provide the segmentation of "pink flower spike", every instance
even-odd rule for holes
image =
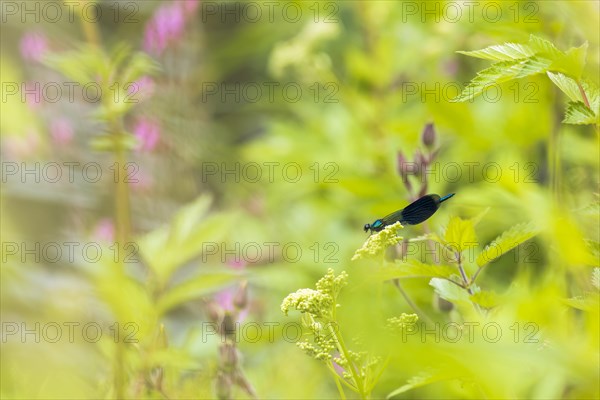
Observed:
[[[57,118],[51,122],[50,130],[50,134],[55,144],[59,146],[65,146],[71,143],[74,136],[73,128],[71,123],[68,119],[64,118]]]
[[[48,50],[47,39],[43,34],[35,32],[28,32],[21,38],[20,45],[20,54],[24,60],[40,62]]]
[[[147,52],[158,56],[172,43],[179,41],[183,35],[185,26],[184,9],[185,5],[183,6],[178,2],[174,2],[169,4],[161,6],[155,13],[146,26],[144,37],[144,48]]]
[[[150,152],[154,150],[158,144],[160,137],[160,128],[158,124],[153,120],[143,117],[136,122],[136,123],[133,129],[133,132],[139,143],[136,150],[139,151],[146,151]]]

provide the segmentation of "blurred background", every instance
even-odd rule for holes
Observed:
[[[600,240],[598,214],[599,150],[597,126],[562,124],[567,100],[544,73],[500,84],[470,102],[451,102],[488,62],[456,53],[508,42],[527,43],[531,34],[547,39],[562,51],[589,42],[583,77],[599,85],[599,3],[594,1],[457,2],[369,1],[311,2],[125,1],[2,2],[0,78],[2,84],[1,299],[2,326],[1,393],[3,398],[339,398],[330,370],[293,344],[299,337],[284,324],[300,324],[299,314],[282,315],[281,299],[300,288],[310,288],[330,268],[350,275],[340,298],[339,322],[347,341],[359,337],[371,353],[391,357],[371,395],[380,399],[409,382],[414,386],[394,398],[599,398],[598,287],[593,280]],[[404,293],[435,322],[493,321],[501,326],[502,340],[444,340],[443,331],[406,340],[388,335],[381,327],[386,318],[414,311],[397,289],[377,276],[379,265],[368,260],[349,261],[368,236],[362,227],[428,193],[456,193],[426,224],[404,228],[401,236],[412,239],[429,232],[442,234],[451,217],[481,218],[475,228],[480,250],[513,225],[534,220],[542,232],[482,271],[477,284],[495,294],[493,310],[485,316],[468,315],[436,296],[427,278],[403,279]],[[410,253],[411,259],[427,261],[424,247]],[[476,270],[474,256],[465,267],[471,275]],[[534,343],[522,339],[533,331]]]

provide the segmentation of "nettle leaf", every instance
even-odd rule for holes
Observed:
[[[458,217],[452,217],[445,231],[444,238],[445,245],[460,253],[470,248],[477,247],[478,243],[474,229],[473,220],[464,220]]]
[[[462,304],[471,304],[471,295],[464,289],[454,283],[451,282],[446,279],[436,278],[432,278],[428,284],[433,287],[435,292],[442,298],[457,305]],[[475,293],[479,292],[479,288],[475,285],[472,285],[471,288]]]
[[[142,237],[139,241],[140,253],[156,274],[159,283],[164,284],[175,270],[180,266],[203,253],[205,244],[221,240],[233,225],[236,215],[219,213],[210,216],[206,216],[211,200],[210,196],[201,196],[196,201],[180,210],[170,224],[155,230]]]
[[[463,90],[459,96],[451,100],[453,102],[462,102],[470,100],[484,92],[488,87],[514,79],[528,76],[543,72],[553,63],[547,59],[535,57],[525,59],[516,61],[506,61],[497,63],[477,73],[477,75]]]
[[[600,89],[595,83],[585,79],[582,82],[582,86],[587,97],[591,109],[596,115],[600,115]]]
[[[458,53],[473,57],[496,61],[511,61],[524,59],[535,55],[535,51],[527,45],[514,43],[506,43],[502,45],[494,45],[481,50],[471,51],[456,51]]]
[[[556,48],[552,42],[546,40],[534,35],[530,35],[528,45],[535,53],[537,55],[554,60],[560,57],[566,55]]]
[[[564,93],[568,96],[570,100],[577,102],[578,101],[583,101],[583,98],[577,82],[572,78],[559,72],[555,73],[553,72],[547,71],[547,74],[551,81]]]
[[[586,106],[582,101],[578,101],[576,102],[569,102],[565,114],[565,116],[562,122],[566,123],[579,125],[592,124],[597,124],[598,119],[594,112]]]
[[[448,278],[456,273],[456,269],[446,265],[440,265],[426,264],[416,260],[409,260],[405,262],[397,260],[395,264],[390,264],[374,274],[379,279],[385,281],[400,278],[412,278],[435,277]]]
[[[479,267],[481,267],[511,250],[536,235],[539,231],[532,223],[524,223],[522,224],[515,225],[498,237],[491,243],[477,256],[476,263]]]
[[[557,57],[552,63],[549,69],[555,71],[563,72],[572,76],[577,79],[580,79],[584,69],[587,53],[588,44],[586,41],[584,44],[576,48],[571,48],[563,55]]]

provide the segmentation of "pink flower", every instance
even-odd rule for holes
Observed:
[[[20,49],[21,55],[24,60],[38,61],[39,62],[47,52],[48,50],[47,42],[46,38],[43,34],[35,32],[28,32],[21,38],[20,45]]]
[[[157,10],[146,26],[144,37],[144,48],[147,52],[158,56],[166,49],[169,44],[179,41],[183,35],[185,22],[184,13],[185,6],[180,2],[174,2],[162,6]]]
[[[136,123],[133,129],[134,135],[138,140],[138,145],[136,149],[138,151],[153,151],[156,147],[159,141],[160,137],[160,128],[157,122],[149,118],[141,117]]]
[[[103,242],[110,243],[114,242],[115,234],[115,228],[114,224],[111,219],[106,218],[100,220],[96,225],[94,229],[93,237],[98,240]]]
[[[200,1],[198,0],[187,0],[183,2],[183,9],[184,11],[186,16],[194,15],[200,5]]]
[[[127,91],[133,101],[138,100],[144,100],[152,96],[154,92],[155,88],[155,84],[152,78],[148,76],[143,76],[128,86]]]
[[[73,128],[71,123],[68,119],[60,117],[56,119],[51,122],[50,131],[51,136],[55,144],[59,146],[63,146],[68,145],[72,141],[74,134]]]

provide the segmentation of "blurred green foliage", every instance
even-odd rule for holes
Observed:
[[[347,272],[347,286],[335,296],[335,321],[349,346],[380,360],[381,373],[370,388],[372,398],[600,398],[598,350],[600,346],[599,272],[600,238],[598,96],[591,96],[586,105],[581,93],[598,91],[599,64],[599,3],[587,1],[476,2],[472,17],[462,3],[395,1],[300,2],[280,3],[272,22],[265,7],[258,21],[228,17],[223,10],[258,3],[173,1],[133,2],[136,22],[114,17],[115,2],[96,1],[105,17],[95,24],[77,14],[74,21],[34,23],[9,14],[2,23],[0,73],[3,90],[1,129],[3,170],[0,232],[2,236],[1,299],[2,325],[1,394],[2,398],[337,398],[343,373],[303,354],[286,324],[299,321],[298,315],[283,316],[279,305],[288,294],[310,287],[330,269]],[[400,259],[395,244],[374,259],[350,260],[365,241],[362,225],[406,205],[412,198],[399,173],[398,153],[420,155],[424,125],[434,122],[436,158],[427,173],[410,175],[413,185],[427,183],[427,193],[457,194],[423,225],[405,227],[397,232],[414,247]],[[488,62],[463,55],[489,55],[488,46],[516,43],[526,46],[531,37],[565,52],[557,68],[551,60],[517,80],[494,80],[493,88],[461,103],[452,102]],[[8,163],[97,162],[105,174],[99,182],[57,182],[5,179]],[[96,103],[83,100],[34,103],[7,92],[27,82],[65,82],[98,83],[104,96]],[[77,250],[74,258],[51,262],[22,252],[52,242],[95,243],[102,253],[94,262]],[[144,47],[151,27],[167,10],[170,23],[180,21],[163,51],[156,54]],[[18,41],[30,31],[45,33],[49,47],[41,63],[25,59]],[[151,152],[140,151],[135,125],[143,117],[160,126],[160,144]],[[153,79],[153,93],[137,103],[126,103],[127,84],[145,77]],[[74,139],[67,143],[57,141],[51,126],[58,116],[73,124]],[[113,179],[114,165],[121,171],[126,162],[134,163],[138,185]],[[385,324],[418,313],[420,322],[395,331]],[[95,227],[106,218],[114,222],[114,237],[104,238]],[[302,16],[295,22],[280,16],[285,4],[293,4]],[[255,181],[242,174],[243,167],[256,162],[263,176]],[[223,346],[234,322],[239,337],[233,351]],[[259,257],[239,255],[248,243],[263,249]],[[264,90],[255,102],[234,86]],[[60,341],[46,340],[55,323],[63,328]],[[296,102],[282,89],[287,84],[303,94]],[[448,243],[465,258],[445,258]],[[244,329],[252,323],[262,328],[257,336]],[[520,55],[535,57],[526,47],[513,47]],[[99,340],[91,340],[96,324],[102,328]],[[267,93],[269,85],[277,85],[272,99]],[[266,243],[277,243],[271,257]],[[439,244],[431,253],[426,244]]]

